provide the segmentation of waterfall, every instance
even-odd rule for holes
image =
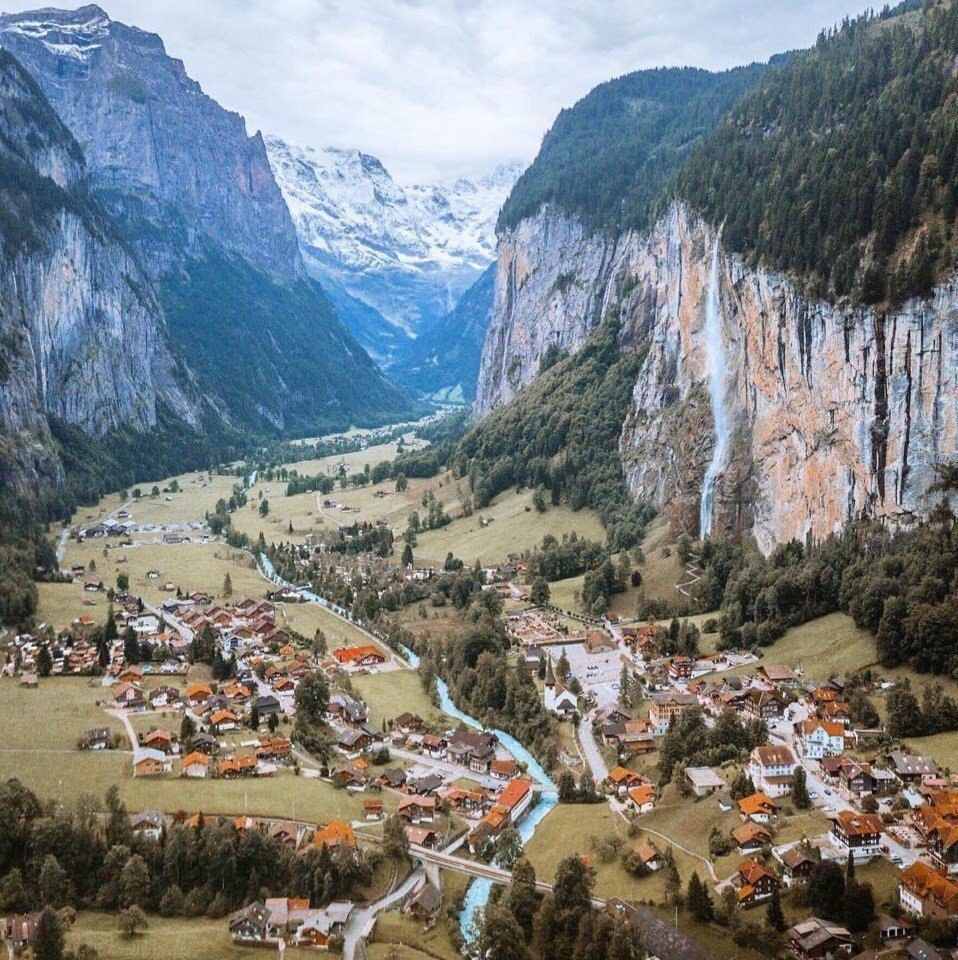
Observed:
[[[729,430],[724,401],[724,388],[726,376],[726,366],[722,338],[719,263],[720,239],[717,235],[712,257],[706,304],[705,331],[709,370],[709,392],[715,428],[715,445],[711,461],[704,476],[700,508],[700,521],[699,536],[703,539],[711,533],[716,482],[725,460],[729,441]]]

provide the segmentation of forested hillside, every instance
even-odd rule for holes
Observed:
[[[958,5],[944,0],[926,4],[921,12],[911,3],[876,16],[845,21],[839,28],[821,34],[815,48],[793,57],[787,68],[770,72],[695,151],[677,178],[676,192],[715,225],[724,224],[723,243],[749,259],[799,276],[813,295],[848,296],[870,303],[927,294],[941,271],[953,268],[951,247],[958,196],[958,153],[955,58],[958,53]]]
[[[552,204],[564,212],[576,215],[591,228],[616,230],[645,228],[662,192],[698,140],[708,134],[737,101],[757,83],[769,67],[755,64],[719,73],[690,68],[666,68],[641,71],[601,84],[571,108],[562,110],[546,136],[535,162],[520,178],[500,213],[498,230],[515,226],[522,219],[536,214],[543,204]]]

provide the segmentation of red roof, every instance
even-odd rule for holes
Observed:
[[[514,779],[507,784],[497,799],[498,804],[510,810],[516,806],[524,799],[531,789],[531,783],[526,780]]]

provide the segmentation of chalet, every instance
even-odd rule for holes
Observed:
[[[820,711],[824,718],[841,724],[845,726],[849,725],[851,721],[851,712],[849,704],[843,701],[835,701],[824,704]]]
[[[111,733],[109,727],[98,727],[87,730],[80,739],[80,748],[90,750],[101,750],[106,749],[110,746]]]
[[[655,736],[664,736],[667,731],[672,720],[687,710],[698,708],[698,700],[692,693],[669,691],[652,694],[649,717],[653,725]]]
[[[691,658],[683,656],[678,656],[673,658],[669,665],[669,677],[674,681],[686,681],[691,679],[695,663]]]
[[[357,758],[373,744],[375,738],[364,729],[351,727],[332,726],[333,738],[334,745],[338,751],[348,758],[353,759]]]
[[[917,820],[926,842],[928,853],[935,867],[942,875],[952,878],[958,878],[958,792],[936,791],[929,796],[929,803],[922,806],[918,812]]]
[[[508,818],[514,823],[519,822],[531,805],[534,797],[529,780],[512,779],[503,789],[496,799],[496,805],[506,811]]]
[[[377,821],[382,819],[384,814],[384,803],[382,799],[376,798],[368,798],[364,800],[364,818],[368,821]]]
[[[607,779],[607,783],[611,791],[623,798],[632,787],[642,786],[648,783],[647,779],[633,771],[623,767],[618,766],[609,771]]]
[[[584,644],[587,652],[593,654],[604,653],[614,651],[617,645],[615,641],[609,634],[602,630],[592,629],[587,632]]]
[[[368,718],[368,712],[364,704],[345,694],[336,693],[331,697],[327,706],[326,713],[329,718],[352,724],[364,724]]]
[[[334,820],[324,827],[318,828],[313,834],[312,845],[321,850],[324,846],[331,850],[340,847],[355,848],[356,842],[355,833],[350,825],[342,821]]]
[[[837,924],[815,917],[810,917],[788,930],[786,936],[793,951],[800,960],[822,960],[827,957],[850,956],[854,947],[853,937],[847,929]]]
[[[403,912],[420,922],[426,924],[433,922],[438,915],[442,904],[442,898],[439,890],[424,876],[418,883],[404,905]]]
[[[388,787],[397,790],[401,789],[406,783],[406,772],[401,768],[387,768],[376,780],[377,785],[381,787]]]
[[[492,761],[495,757],[495,747],[496,739],[491,734],[471,731],[458,731],[448,740],[447,754],[450,761],[468,766],[473,772],[488,773]]]
[[[787,701],[776,689],[766,690],[751,688],[744,693],[741,702],[741,709],[743,714],[751,718],[767,722],[779,719],[784,715],[788,705]]]
[[[771,833],[761,824],[750,821],[732,830],[732,837],[740,854],[746,854],[758,852],[771,843]]]
[[[265,736],[267,737],[260,737],[254,749],[255,756],[259,759],[273,760],[286,758],[290,756],[292,752],[292,745],[289,739],[282,737]]]
[[[433,828],[410,824],[407,824],[404,829],[409,845],[435,849],[439,847],[441,840],[441,834]]]
[[[878,917],[878,929],[879,937],[882,942],[890,942],[910,936],[911,925],[908,921],[902,918],[895,918],[884,914]]]
[[[627,799],[628,805],[640,814],[646,813],[653,810],[656,796],[655,786],[646,783],[639,786],[632,787],[628,790]]]
[[[178,708],[183,706],[183,696],[181,692],[175,688],[168,686],[162,686],[150,692],[149,697],[150,707],[155,710],[162,710],[170,708]]]
[[[884,826],[880,817],[874,814],[860,813],[850,810],[842,810],[835,816],[828,838],[845,854],[851,853],[855,860],[867,860],[880,855],[880,840]]]
[[[373,668],[385,663],[387,658],[378,648],[372,645],[339,648],[331,653],[341,666],[352,669],[367,668]]]
[[[411,734],[417,734],[422,732],[425,727],[425,721],[417,715],[405,711],[395,718],[395,727],[402,733],[407,736]]]
[[[839,781],[843,789],[849,793],[860,797],[872,794],[875,790],[875,782],[870,765],[849,760],[842,764],[839,773]]]
[[[192,683],[186,689],[186,696],[191,705],[195,705],[203,702],[213,694],[212,688],[207,683]]]
[[[800,845],[795,845],[776,855],[782,864],[782,876],[784,884],[788,886],[807,879],[811,873],[816,861],[804,851]]]
[[[423,753],[433,759],[445,759],[448,747],[448,742],[445,737],[429,734],[425,734],[422,739],[422,749]]]
[[[511,758],[494,759],[490,765],[490,775],[493,779],[506,781],[514,777],[517,771],[517,765],[515,760]]]
[[[740,813],[743,819],[759,823],[767,823],[778,817],[779,805],[763,792],[756,792],[737,801]]]
[[[157,750],[167,754],[173,751],[172,735],[169,731],[157,728],[147,733],[143,739],[143,745],[149,748]]]
[[[958,883],[942,876],[923,862],[917,861],[901,872],[899,887],[899,902],[903,910],[917,917],[943,920],[958,916]]]
[[[743,907],[749,907],[757,905],[771,898],[775,890],[780,885],[777,877],[761,864],[754,860],[748,859],[740,864],[733,879],[738,904]]]
[[[785,665],[764,665],[759,667],[756,672],[758,677],[767,683],[774,686],[792,684],[796,682],[796,676],[793,670],[789,667]]]
[[[938,772],[938,766],[932,758],[924,756],[917,756],[898,751],[887,754],[890,767],[901,782],[906,784],[920,782],[925,778],[936,776]]]
[[[222,758],[217,765],[217,775],[224,779],[231,779],[242,777],[255,776],[257,772],[257,758],[252,754],[241,754]]]
[[[654,843],[647,841],[641,844],[636,848],[635,853],[639,861],[649,870],[653,872],[659,869],[662,865],[662,861],[660,853]]]
[[[811,759],[819,760],[826,756],[835,756],[841,754],[845,747],[845,728],[840,724],[829,721],[823,721],[816,718],[809,718],[798,725],[798,729],[804,754]]]
[[[546,675],[544,682],[544,705],[548,711],[569,717],[578,711],[578,698],[556,678],[551,657],[548,657]]]
[[[210,760],[206,754],[198,751],[193,751],[183,758],[181,766],[181,775],[186,777],[197,778],[204,778],[208,776]]]
[[[172,767],[172,763],[165,753],[156,750],[146,749],[138,749],[134,757],[134,777],[142,777],[159,776],[170,771]]]
[[[282,713],[282,708],[279,699],[272,694],[268,694],[257,697],[254,703],[256,709],[261,719],[265,719],[272,715],[278,715]]]
[[[754,748],[749,757],[748,772],[755,787],[771,798],[782,797],[791,791],[791,780],[798,764],[790,747],[766,745]]]
[[[701,797],[708,796],[726,788],[725,782],[711,767],[687,767],[685,771],[686,779],[695,795]]]
[[[274,940],[278,932],[271,923],[269,910],[264,903],[257,901],[234,913],[229,917],[228,927],[232,941],[240,943],[265,943]]]
[[[437,804],[436,797],[430,796],[409,795],[402,798],[397,807],[397,814],[404,820],[413,824],[426,823],[432,823],[435,818]]]
[[[235,729],[238,725],[238,718],[235,713],[229,710],[217,710],[210,716],[209,723],[210,727],[214,732],[219,733]]]
[[[192,751],[201,752],[209,755],[216,751],[218,745],[216,739],[206,732],[199,732],[190,740],[190,747]]]
[[[118,684],[114,691],[114,701],[118,707],[130,710],[138,711],[145,710],[147,703],[141,688],[137,684],[130,682],[123,682]]]
[[[328,948],[331,938],[341,936],[354,909],[354,904],[347,901],[332,902],[323,908],[309,911],[305,919],[296,927],[291,936],[291,942],[294,947],[311,948]]]

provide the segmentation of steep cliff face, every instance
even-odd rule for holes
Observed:
[[[160,37],[111,20],[100,7],[86,6],[74,11],[47,9],[0,17],[0,40],[34,77],[85,153],[93,192],[151,279],[169,328],[171,347],[179,361],[194,371],[199,388],[234,427],[260,434],[289,431],[308,433],[345,427],[354,422],[376,422],[411,412],[411,404],[379,371],[341,324],[331,304],[303,267],[293,221],[274,177],[260,135],[248,136],[243,118],[223,108],[187,76],[183,63],[167,55]]]
[[[25,493],[48,490],[62,479],[62,468],[49,430],[49,417],[62,420],[97,438],[126,425],[143,431],[156,424],[158,404],[163,403],[183,420],[194,424],[198,415],[185,374],[177,370],[166,345],[162,314],[147,279],[120,240],[103,211],[86,195],[83,153],[30,78],[7,52],[0,51],[0,300],[0,482]]]
[[[705,328],[710,283],[717,298],[725,374],[719,393],[730,431],[729,449],[717,472],[712,529],[738,528],[752,531],[763,550],[791,537],[824,536],[859,514],[905,522],[925,507],[936,464],[958,455],[958,285],[945,284],[927,301],[912,301],[892,313],[842,308],[804,298],[782,275],[746,269],[738,259],[726,255],[713,228],[678,204],[645,236],[626,233],[613,242],[599,235],[588,236],[572,221],[544,212],[501,237],[494,321],[485,346],[478,394],[481,413],[506,400],[534,376],[545,349],[554,342],[574,352],[608,308],[620,308],[622,349],[648,344],[649,350],[633,392],[633,406],[624,424],[619,448],[630,488],[636,497],[650,499],[683,527],[697,533],[703,481],[715,447],[715,418],[708,380],[714,357]],[[718,243],[717,270],[712,259]]]
[[[268,161],[261,135],[248,136],[242,116],[225,110],[188,77],[183,62],[167,56],[161,37],[111,20],[101,8],[91,5],[72,11],[47,9],[0,17],[0,38],[35,78],[84,151],[94,182],[118,222],[129,222],[129,237],[146,268],[156,277],[174,261],[195,251],[206,238],[255,264],[285,275],[300,268],[295,230]]]

